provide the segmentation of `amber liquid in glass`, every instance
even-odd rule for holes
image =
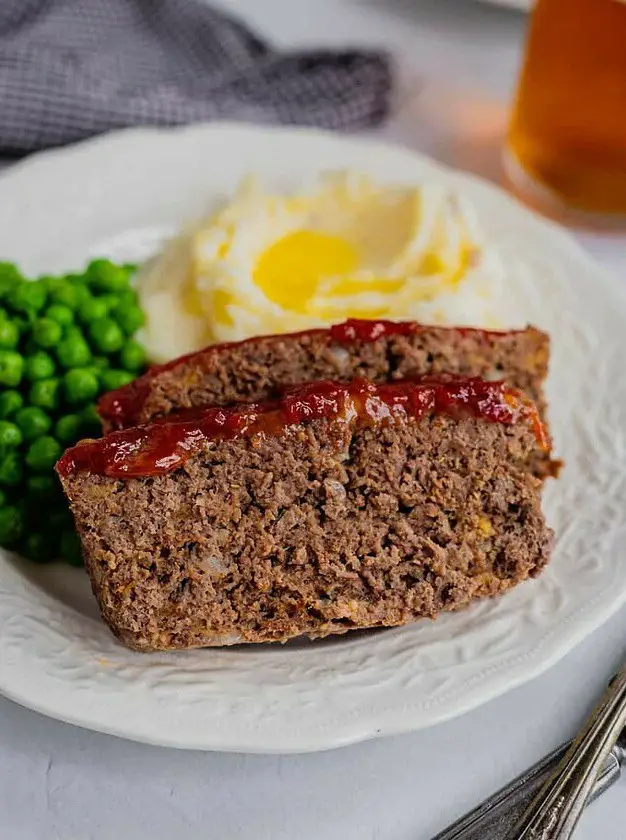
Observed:
[[[626,214],[626,0],[538,0],[530,27],[526,56],[513,113],[508,144],[509,162],[532,181],[546,189],[562,202],[580,210],[606,214]]]

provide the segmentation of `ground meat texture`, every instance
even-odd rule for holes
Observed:
[[[152,370],[131,384],[102,397],[99,408],[105,430],[131,427],[185,408],[267,400],[280,395],[286,387],[316,380],[365,378],[375,382],[446,373],[502,380],[526,393],[535,403],[546,424],[546,406],[543,384],[547,374],[549,355],[549,336],[533,327],[518,331],[502,332],[404,324],[412,330],[396,333],[390,330],[376,340],[336,338],[337,328],[278,336],[267,336],[233,344],[209,348]],[[547,452],[531,455],[528,467],[540,479],[558,475],[560,464]]]
[[[167,474],[121,480],[81,471],[62,477],[82,542],[86,565],[105,621],[124,644],[141,652],[251,642],[285,641],[302,634],[316,638],[357,628],[397,626],[464,607],[477,599],[494,596],[539,573],[549,558],[551,535],[540,510],[539,481],[522,466],[537,445],[532,429],[523,421],[509,425],[440,414],[367,425],[325,418],[286,427],[278,435],[215,440],[191,456],[181,468]]]
[[[278,396],[284,386],[326,379],[348,380],[363,378],[376,382],[443,373],[503,380],[527,393],[545,417],[543,386],[549,360],[549,336],[535,328],[503,333],[408,324],[413,330],[402,333],[386,332],[376,340],[355,338],[338,340],[332,329],[280,336],[267,336],[233,344],[209,348],[153,370],[129,385],[104,397],[98,407],[106,429],[130,427],[183,408],[265,400]]]

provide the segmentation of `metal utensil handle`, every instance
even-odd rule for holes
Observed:
[[[626,667],[625,665],[611,683],[600,703],[558,765],[555,772],[511,831],[506,834],[506,840],[569,840],[590,793],[600,769],[608,757],[626,723]]]
[[[520,819],[534,797],[554,773],[559,762],[564,756],[571,743],[567,743],[558,748],[488,798],[474,809],[463,816],[434,837],[433,840],[497,840],[505,835],[507,830]],[[618,755],[615,751],[610,754],[609,759],[600,771],[586,805],[596,799],[616,781],[620,778],[621,771],[620,767],[621,751]]]

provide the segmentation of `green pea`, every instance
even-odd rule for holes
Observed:
[[[4,350],[0,352],[0,384],[13,388],[20,384],[22,378],[24,363],[24,359],[18,352],[9,350]]]
[[[59,286],[63,284],[63,277],[54,275],[40,275],[37,279],[45,288],[49,295],[53,293]]]
[[[61,365],[66,368],[82,367],[88,364],[91,359],[91,350],[82,335],[69,335],[59,343],[56,349],[56,355]]]
[[[27,379],[32,382],[47,379],[53,376],[56,368],[54,360],[50,355],[42,351],[38,351],[30,356],[26,357],[25,361],[24,374]]]
[[[0,483],[12,487],[19,485],[22,481],[23,473],[22,459],[18,453],[11,452],[4,455],[0,460]]]
[[[124,370],[111,369],[105,370],[100,373],[100,383],[104,391],[112,391],[122,387],[134,380],[135,376],[129,372]]]
[[[30,333],[31,324],[29,319],[25,317],[13,316],[11,319],[12,323],[15,325],[19,332],[22,337],[25,335]]]
[[[82,327],[75,323],[67,325],[64,329],[64,339],[72,338],[81,340],[86,341],[85,335]]]
[[[107,318],[92,322],[89,326],[89,333],[94,347],[99,351],[105,353],[112,353],[121,350],[124,343],[124,334],[116,322],[110,319]]]
[[[16,348],[19,342],[20,335],[20,331],[17,324],[10,320],[0,319],[0,349],[5,349],[12,350]]]
[[[7,390],[0,392],[0,419],[7,419],[17,412],[23,405],[24,400],[22,396],[18,391],[12,390]]]
[[[77,307],[79,308],[83,305],[89,300],[93,299],[91,293],[87,287],[84,283],[78,283],[76,287],[76,291]]]
[[[37,381],[32,384],[29,393],[29,398],[32,405],[44,409],[52,411],[58,409],[60,402],[60,395],[59,391],[61,383],[58,378],[50,378]]]
[[[59,443],[51,436],[43,436],[36,439],[30,446],[26,454],[26,462],[30,468],[36,471],[44,472],[53,468],[62,453],[62,449]]]
[[[126,293],[122,293],[120,294],[104,294],[100,295],[97,299],[104,302],[107,309],[107,313],[111,314],[116,312],[120,306],[121,302],[123,298]]]
[[[119,294],[118,297],[120,304],[119,308],[122,309],[133,306],[140,306],[140,301],[139,296],[137,290],[133,288],[129,288],[128,290]]]
[[[99,383],[96,374],[91,370],[87,368],[74,368],[66,373],[64,377],[65,394],[67,401],[74,404],[88,401],[96,397],[99,390]]]
[[[88,265],[86,274],[88,281],[94,288],[104,292],[118,292],[127,288],[129,280],[129,272],[122,266],[117,265],[106,259],[99,259],[93,261]]]
[[[60,544],[60,553],[63,560],[73,566],[82,567],[83,565],[82,551],[80,541],[75,531],[69,528],[62,533]]]
[[[136,305],[129,305],[119,309],[116,313],[116,318],[117,322],[126,335],[132,335],[145,324],[145,315],[142,309]]]
[[[23,435],[20,429],[16,424],[6,420],[0,420],[0,451],[2,451],[18,447],[23,441]]]
[[[0,261],[0,279],[12,278],[15,281],[23,280],[23,276],[17,267],[16,264],[9,261]]]
[[[54,561],[56,552],[52,548],[50,541],[44,534],[36,532],[29,534],[25,539],[21,547],[21,553],[30,560],[37,563],[46,563]]]
[[[34,342],[41,347],[45,348],[49,348],[53,347],[61,340],[63,331],[61,326],[57,321],[43,317],[35,321],[32,327],[32,337]]]
[[[36,281],[19,283],[9,290],[6,296],[6,302],[15,311],[30,314],[38,312],[43,308],[46,302],[47,296],[45,285]]]
[[[6,276],[0,276],[0,298],[5,302],[8,296],[17,285],[24,282],[22,278],[13,278]]]
[[[5,506],[0,509],[0,544],[4,546],[14,546],[21,538],[24,528],[24,519],[20,510],[15,506]]]
[[[95,404],[91,403],[85,407],[81,413],[81,418],[84,424],[100,427],[101,425],[101,419]]]
[[[88,323],[106,318],[108,314],[109,308],[106,301],[102,298],[96,298],[92,297],[82,303],[78,311],[78,316],[83,323]]]
[[[101,371],[109,367],[110,367],[110,359],[106,356],[94,356],[91,363],[93,368],[99,371]]]
[[[57,483],[52,475],[34,475],[27,478],[27,488],[33,495],[52,495],[57,489]]]
[[[40,408],[33,406],[29,406],[18,410],[15,416],[15,423],[20,429],[23,435],[26,440],[32,440],[46,434],[49,430],[52,424],[50,417]]]
[[[15,264],[5,261],[0,261],[0,296],[20,282],[24,279],[21,273]]]
[[[67,414],[60,418],[55,425],[54,432],[59,441],[67,445],[71,445],[79,439],[81,426],[83,421],[81,416],[77,414]]]
[[[147,358],[145,350],[141,344],[133,340],[128,340],[125,344],[120,353],[120,360],[123,367],[127,370],[134,372],[140,371],[145,367]]]
[[[0,278],[0,298],[5,299],[12,290],[16,284],[11,281]]]
[[[79,303],[80,294],[78,291],[78,285],[64,278],[58,278],[50,292],[51,303],[64,305],[72,311],[76,309]]]
[[[58,303],[60,304],[53,304],[46,309],[43,316],[54,321],[64,327],[68,326],[74,322],[74,313],[68,306]]]

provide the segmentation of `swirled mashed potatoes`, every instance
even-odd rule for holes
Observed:
[[[233,197],[208,218],[186,229],[141,271],[137,288],[148,320],[142,339],[153,361],[161,362],[212,343],[241,340],[254,335],[295,331],[339,322],[348,317],[376,318],[497,327],[493,303],[499,275],[497,266],[485,257],[470,207],[443,185],[398,186],[375,183],[365,176],[344,172],[320,179],[312,188],[292,194],[267,193],[255,180],[247,180]]]

